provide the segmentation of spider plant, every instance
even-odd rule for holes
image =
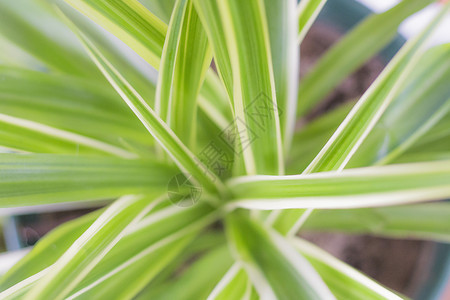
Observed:
[[[301,238],[301,229],[372,234],[395,238],[414,238],[450,242],[450,203],[436,201],[450,197],[450,43],[429,47],[427,41],[450,9],[450,4],[439,3],[439,12],[418,35],[407,41],[358,101],[345,104],[299,127],[296,122],[305,118],[341,81],[381,50],[394,38],[401,21],[435,1],[429,0],[403,0],[388,11],[368,17],[333,46],[300,81],[299,77],[299,46],[326,1],[239,0],[72,0],[60,1],[18,0],[0,2],[1,63],[0,72],[0,205],[5,215],[103,203],[103,208],[62,225],[43,237],[34,248],[0,278],[0,299],[394,299],[404,298]]]

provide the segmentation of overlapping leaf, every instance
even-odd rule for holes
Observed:
[[[283,176],[250,176],[232,179],[229,183],[235,197],[229,205],[257,209],[321,208],[352,208],[378,206],[385,206],[423,201],[439,200],[450,196],[450,161],[435,162],[385,166],[381,167],[369,167],[358,169],[351,169],[340,172],[326,172],[314,174]]]
[[[321,100],[344,79],[352,72],[385,47],[395,36],[400,23],[409,16],[429,5],[434,0],[403,0],[398,5],[383,13],[369,17],[355,28],[325,54],[314,67],[302,80],[298,96],[299,103],[298,108],[299,115],[303,115],[309,111],[317,102]],[[305,1],[309,6],[318,5],[324,1]],[[305,22],[300,19],[301,23]]]
[[[187,145],[192,149],[195,144],[196,130],[197,102],[196,100],[207,69],[208,69],[212,58],[206,36],[191,0],[181,0],[176,3],[168,31],[161,60],[161,65],[158,80],[156,99],[156,110],[160,116],[182,140]]]
[[[246,216],[235,214],[231,214],[227,216],[227,232],[236,257],[242,262],[247,273],[260,296],[264,299],[335,299],[320,277],[306,260],[292,248],[287,241],[277,233],[266,228],[251,220]]]
[[[176,173],[176,169],[150,160],[128,160],[116,158],[98,157],[94,156],[90,157],[62,155],[30,154],[0,154],[0,207],[11,207],[46,204],[71,201],[108,199],[121,196],[125,194],[148,192],[155,188],[159,189],[167,184],[172,177]]]

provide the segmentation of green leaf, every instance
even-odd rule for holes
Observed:
[[[79,36],[89,53],[91,57],[108,80],[150,133],[174,160],[182,170],[190,175],[207,190],[222,193],[224,192],[224,187],[220,180],[184,145],[174,133],[157,115],[134,89],[110,63],[105,58],[99,51],[82,33],[78,31]]]
[[[234,263],[229,269],[215,287],[209,295],[208,300],[244,299],[248,298],[248,287],[251,283],[245,270],[238,263]]]
[[[42,238],[38,242],[33,248],[28,255],[27,255],[10,269],[4,276],[0,277],[0,290],[4,291],[16,284],[38,273],[53,264],[73,243],[82,233],[86,231],[89,227],[100,214],[102,210],[97,210],[97,211],[67,222],[53,230]]]
[[[141,0],[140,2],[159,18],[166,23],[169,23],[170,17],[172,14],[173,8],[175,4],[175,0]]]
[[[160,65],[160,59],[162,55],[165,38],[168,26],[149,11],[136,0],[128,0],[124,1],[120,0],[109,1],[103,0],[67,0],[68,3],[85,15],[120,39],[152,66],[159,71]],[[202,96],[199,102],[201,108],[215,106],[229,108],[227,100],[222,90],[217,88],[214,82],[216,75],[212,72],[208,72],[204,85],[215,88],[215,98],[207,97],[207,93],[202,90],[200,92]],[[231,120],[228,116],[228,111],[219,111],[215,110],[214,113],[221,112],[221,119],[227,119],[227,126]],[[204,111],[214,121],[216,120],[215,115],[208,109]],[[222,123],[216,123],[220,127]]]
[[[374,82],[357,103],[319,153],[303,172],[307,174],[310,173],[335,170],[339,171],[346,167],[349,161],[378,121],[385,111],[401,90],[402,85],[407,81],[410,72],[417,64],[427,40],[439,23],[450,9],[450,4],[446,4],[441,10],[431,21],[429,25],[416,37],[405,44]],[[282,219],[284,224],[286,219],[295,220],[295,215],[297,215],[297,220],[292,223],[292,228],[289,232],[294,234],[311,212],[311,210],[305,211],[292,211],[282,212],[274,218],[272,222]]]
[[[154,67],[159,70],[159,64],[162,53],[162,47],[164,43],[167,27],[166,25],[136,0],[73,0],[66,0],[66,2],[106,29],[125,42],[131,48]]]
[[[27,120],[17,118],[6,115],[0,114],[0,136],[2,139],[0,143],[1,146],[17,150],[21,150],[35,152],[40,152],[76,154],[108,154],[126,158],[137,158],[136,154],[112,145],[90,138],[69,132],[50,127],[42,124]]]
[[[68,18],[91,40],[94,40],[97,47],[101,50],[104,55],[127,79],[146,100],[150,106],[154,106],[157,73],[155,69],[146,63],[145,60],[136,53],[116,37],[66,3],[62,0],[56,0],[56,6],[52,7],[61,19]],[[102,78],[107,89],[112,90],[107,81]],[[62,16],[60,10],[64,13]],[[113,98],[119,98],[117,96]]]
[[[237,2],[238,1],[217,1],[219,16],[223,26],[220,30],[224,32],[225,38],[210,40],[214,48],[227,47],[231,65],[233,85],[233,94],[231,98],[234,104],[234,112],[235,120],[233,125],[238,129],[238,152],[242,153],[247,173],[252,174],[261,173],[278,174],[283,172],[283,166],[280,129],[273,74],[266,17],[262,3],[258,1]],[[222,67],[221,61],[217,60],[219,71]],[[217,41],[222,44],[225,40],[225,44],[214,45]]]
[[[298,6],[298,42],[301,43],[314,22],[327,1],[328,0],[302,0]]]
[[[406,205],[395,207],[388,207],[370,208],[346,210],[319,210],[314,212],[303,225],[302,230],[341,232],[356,234],[368,234],[394,238],[399,239],[418,239],[431,240],[441,242],[450,242],[450,220],[448,217],[450,214],[450,204],[446,202]]]
[[[297,17],[296,10],[297,0],[275,1],[265,0],[265,9],[268,26],[271,56],[275,85],[277,104],[280,112],[279,117],[285,152],[290,148],[291,141],[295,126],[296,118],[297,94],[299,78],[299,54],[300,49],[297,42],[297,32],[296,28]]]
[[[214,54],[215,65],[224,85],[231,104],[233,107],[233,78],[230,59],[230,56],[225,36],[224,28],[221,22],[221,13],[219,5],[217,1],[193,0],[195,7],[203,25],[203,27],[208,36],[209,42]]]
[[[242,207],[254,209],[324,208],[351,208],[394,205],[424,201],[440,200],[450,196],[450,161],[395,165],[345,170],[341,172],[325,172],[314,174],[279,176],[250,176],[232,179],[227,183],[233,193],[235,198],[229,205],[233,207]]]
[[[2,1],[0,4],[0,35],[2,35],[19,47],[47,65],[50,69],[85,77],[96,78],[100,78],[99,73],[83,52],[79,43],[77,44],[75,37],[45,6],[46,4],[39,1],[31,0],[20,0],[16,1]]]
[[[399,52],[357,103],[343,122],[305,171],[306,173],[335,170],[342,170],[367,136],[386,109],[398,93],[401,87],[408,78],[408,73],[413,69],[421,55],[421,52],[428,38],[449,10],[450,5],[445,5],[441,10],[425,29],[415,38],[406,43]]]
[[[187,145],[192,149],[196,141],[196,130],[195,123],[197,112],[197,97],[207,69],[208,69],[212,58],[205,33],[202,27],[199,19],[190,0],[179,0],[176,3],[167,34],[161,60],[161,65],[158,80],[156,99],[156,110],[160,116],[181,139]]]
[[[419,11],[434,1],[432,0],[404,0],[391,9],[383,13],[370,16],[356,27],[325,54],[320,59],[310,72],[304,76],[301,82],[298,97],[298,114],[303,116],[319,101],[321,100],[352,72],[362,65],[370,58],[385,47],[397,34],[397,29],[401,22],[411,15]],[[318,5],[324,1],[309,1],[311,6]]]
[[[50,268],[50,269],[25,296],[35,299],[63,299],[75,288],[117,243],[124,236],[126,231],[139,221],[159,203],[166,198],[161,197],[157,199],[151,197],[133,196],[126,196],[116,201],[103,212],[94,222],[69,248]]]
[[[232,258],[226,245],[222,245],[213,249],[194,261],[187,269],[180,274],[174,276],[168,281],[162,284],[156,286],[139,295],[138,299],[176,299],[180,300],[187,299],[206,299],[209,293],[213,288],[215,283],[224,275],[227,269],[232,263]]]
[[[329,112],[325,113],[311,122],[307,124],[295,133],[289,155],[287,161],[286,173],[290,175],[297,174],[305,169],[333,134],[348,114],[355,103],[351,102],[347,104],[344,104]]]
[[[226,227],[227,233],[236,255],[243,265],[260,296],[276,299],[335,299],[320,277],[309,263],[281,236],[272,230],[263,227],[259,224],[245,216],[231,213],[226,218]]]
[[[134,295],[165,266],[172,255],[177,254],[171,250],[180,249],[175,247],[184,239],[204,228],[216,220],[218,216],[209,205],[199,204],[189,208],[181,208],[174,206],[156,207],[153,212],[131,229],[74,290],[70,297],[74,295],[78,297],[90,296],[90,293],[107,293],[114,285],[116,294]],[[27,256],[2,279],[1,289],[7,288],[0,296],[11,295],[16,296],[19,292],[24,293],[49,271],[49,266],[60,257],[97,217],[97,212],[78,221],[64,225],[53,234],[43,238],[32,252]],[[125,288],[116,282],[123,282],[122,274],[129,274],[136,279]],[[49,253],[53,254],[52,258],[45,258]]]
[[[78,139],[93,140],[97,143],[101,142],[117,148],[122,148],[128,144],[148,147],[153,144],[153,140],[148,138],[148,134],[135,118],[122,101],[108,86],[108,89],[95,83],[69,76],[50,74],[11,67],[0,67],[2,78],[0,82],[0,109],[2,114],[25,120],[19,126],[15,125],[17,130],[36,131],[43,126],[26,126],[31,122],[37,123],[68,132],[71,136],[80,135]],[[21,146],[16,137],[10,137],[12,145],[19,149],[30,151],[34,151],[31,144],[25,149],[25,145]],[[35,140],[32,134],[24,137],[24,144],[27,139]],[[3,131],[4,140],[8,139],[9,133]],[[53,145],[44,146],[42,142],[36,141],[43,147],[49,148]],[[55,137],[51,132],[47,130],[47,135]],[[4,144],[4,141],[0,140],[0,144]]]
[[[448,137],[450,136],[450,113],[446,113],[448,114],[440,120],[427,134],[423,136],[411,147],[410,152],[416,153],[414,152],[435,151],[446,151],[450,150],[450,145]]]
[[[318,247],[304,240],[297,238],[293,238],[291,242],[305,258],[307,258],[312,265],[318,272],[337,299],[380,299],[401,300],[403,298],[392,292],[355,269],[332,256]]]
[[[365,142],[349,163],[350,167],[378,164],[386,164],[392,162],[429,132],[450,110],[450,87],[448,83],[450,79],[450,44],[445,44],[433,48],[425,53],[412,73],[403,90],[393,102],[368,136]]]
[[[69,299],[74,298],[92,299],[98,295],[105,295],[106,299],[116,297],[128,299],[133,297],[140,291],[175,258],[196,235],[206,227],[217,220],[220,215],[209,206],[200,203],[190,208],[182,208],[171,206],[148,216],[130,231],[92,271],[78,287],[74,290]],[[130,282],[125,288],[122,284],[126,278],[133,278],[133,282]]]
[[[132,299],[148,282],[152,280],[154,276],[163,270],[167,265],[171,261],[184,250],[185,246],[192,240],[194,234],[187,234],[184,236],[180,237],[161,246],[150,248],[144,252],[139,256],[132,257],[129,261],[119,266],[111,272],[106,274],[95,281],[74,293],[70,296],[66,298],[67,300],[76,299],[86,299],[86,300],[98,298],[105,299]],[[134,278],[125,288],[121,285],[129,279]]]
[[[34,205],[72,201],[109,199],[127,194],[149,192],[153,189],[165,186],[176,172],[175,168],[149,160],[129,160],[96,156],[89,157],[62,155],[30,154],[0,154],[0,202],[0,207],[12,207]]]

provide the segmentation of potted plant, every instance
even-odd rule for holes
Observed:
[[[403,45],[358,101],[342,105],[319,116],[311,113],[316,105],[347,76],[394,39],[400,21],[434,1],[404,0],[386,13],[371,17],[342,39],[299,82],[298,48],[326,1],[291,1],[228,1],[176,0],[173,8],[164,1],[147,1],[150,11],[137,1],[71,0],[49,4],[22,0],[1,4],[0,18],[2,34],[13,43],[3,53],[11,53],[1,71],[1,144],[8,150],[0,155],[0,202],[3,207],[29,210],[37,205],[87,203],[111,198],[107,206],[59,226],[36,244],[33,249],[0,279],[1,299],[234,299],[249,298],[276,299],[403,299],[399,294],[374,281],[301,237],[301,229],[332,230],[448,241],[449,205],[438,201],[450,197],[450,164],[448,148],[449,72],[450,45],[440,45],[427,50],[425,42],[448,11],[450,4],[441,4],[440,12],[420,34]],[[144,62],[159,71],[156,82],[143,69]],[[124,49],[108,34],[113,34],[130,48]],[[140,57],[130,56],[130,49]]]

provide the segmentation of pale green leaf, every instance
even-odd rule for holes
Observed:
[[[333,134],[347,115],[355,103],[353,101],[343,105],[331,111],[325,113],[316,119],[300,128],[295,134],[292,142],[292,146],[290,150],[290,154],[287,159],[286,173],[290,175],[293,174],[297,174],[305,169]]]
[[[160,65],[160,61],[168,26],[149,11],[136,0],[128,0],[124,1],[120,0],[109,1],[103,0],[67,0],[68,3],[120,39],[153,67],[159,71]],[[216,98],[206,97],[206,93],[199,91],[202,96],[199,102],[201,108],[215,106],[228,108],[228,102],[223,91],[219,89],[215,91]],[[210,83],[210,81],[215,81],[214,77],[217,76],[212,72],[208,72],[205,81],[205,85],[216,88],[214,83]],[[220,111],[214,110],[221,113],[221,119],[228,119],[227,125],[231,120],[226,117],[229,117],[227,111]],[[216,120],[215,116],[213,112],[209,115],[210,109],[205,109],[206,114],[214,121]],[[220,127],[222,123],[216,123],[220,128],[224,129],[226,127]],[[207,102],[203,106],[202,102]]]
[[[72,201],[109,199],[127,194],[149,192],[153,189],[165,186],[176,172],[175,168],[149,160],[129,160],[96,156],[89,157],[62,155],[32,154],[0,154],[0,207],[11,207],[35,205]]]
[[[51,69],[75,75],[93,78],[101,78],[99,73],[83,52],[74,35],[46,8],[46,4],[36,0],[18,0],[16,1],[2,1],[0,4],[0,35],[2,35],[22,49],[43,62]]]
[[[354,234],[369,234],[401,239],[420,239],[437,241],[442,242],[450,242],[450,204],[446,202],[406,205],[395,207],[388,207],[370,208],[346,210],[319,210],[314,212],[303,225],[302,230],[324,231],[331,232],[342,232]]]
[[[395,98],[400,90],[402,85],[407,81],[408,73],[413,69],[421,55],[421,51],[425,45],[428,38],[449,10],[450,5],[445,5],[441,10],[432,20],[428,26],[415,38],[407,42],[358,102],[324,147],[322,149],[305,171],[306,173],[335,170],[342,170],[356,151],[380,118],[388,106]]]
[[[50,269],[25,296],[34,299],[64,299],[89,273],[118,242],[130,228],[143,218],[148,213],[161,201],[166,199],[162,197],[155,199],[151,197],[135,196],[126,196],[116,201],[103,212],[94,222],[67,250],[50,268]]]
[[[424,201],[440,200],[450,196],[450,161],[395,165],[376,167],[368,167],[357,169],[350,169],[339,172],[326,172],[311,174],[280,176],[250,176],[232,179],[228,184],[235,197],[229,205],[254,209],[324,208],[351,208],[394,205]]]
[[[335,299],[320,277],[313,268],[284,238],[274,231],[268,228],[263,227],[259,224],[245,216],[236,214],[230,214],[226,217],[227,233],[234,251],[235,255],[242,263],[247,273],[260,296],[267,299]]]
[[[312,265],[322,277],[324,281],[336,297],[338,299],[344,300],[351,299],[380,299],[399,300],[404,299],[363,274],[312,244],[304,240],[297,238],[293,238],[291,242],[305,258],[307,258]]]
[[[207,69],[208,69],[212,58],[206,36],[191,0],[181,0],[176,3],[169,26],[162,55],[156,95],[156,110],[160,116],[179,137],[187,145],[192,149],[195,144],[196,133],[197,97]]]
[[[68,222],[58,227],[49,233],[36,244],[28,255],[27,255],[10,269],[4,276],[0,277],[0,290],[3,291],[45,269],[54,263],[73,243],[82,233],[86,231],[96,218],[100,215],[101,211],[98,210],[89,214]]]
[[[313,68],[301,81],[298,97],[298,115],[305,115],[315,104],[321,100],[352,72],[381,50],[396,36],[398,27],[403,20],[430,4],[434,0],[404,0],[391,9],[383,13],[370,16],[356,27],[324,55]],[[309,1],[311,6],[316,5],[324,1]]]
[[[174,206],[170,206],[155,213],[151,214],[131,230],[92,271],[76,289],[70,298],[90,299],[97,295],[104,295],[108,298],[118,295],[122,298],[132,298],[140,291],[173,260],[198,233],[217,219],[219,215],[209,205],[199,204],[189,208],[182,208]],[[120,284],[130,277],[135,279],[125,287]]]
[[[285,154],[290,146],[295,126],[296,118],[297,97],[299,77],[299,56],[300,50],[297,41],[297,32],[296,28],[297,16],[296,9],[297,1],[293,0],[278,1],[266,0],[264,2],[269,35],[272,62],[275,85],[277,103],[279,111],[280,124]],[[301,1],[302,4],[307,1]]]
[[[166,23],[169,23],[170,17],[172,13],[174,5],[175,5],[175,0],[141,0],[140,2],[159,18]]]
[[[215,300],[238,299],[244,299],[247,291],[247,286],[251,283],[245,270],[241,267],[239,263],[234,263],[228,270],[225,274],[217,284],[209,295],[207,299],[210,300]]]
[[[174,276],[169,280],[160,285],[156,285],[139,295],[138,299],[176,299],[180,300],[197,299],[206,299],[209,293],[213,288],[215,283],[224,275],[227,269],[232,264],[232,259],[226,244],[211,250],[199,258],[180,274]]]
[[[390,106],[369,135],[364,143],[349,163],[349,167],[361,166],[375,164],[384,164],[392,162],[429,132],[450,110],[450,87],[448,83],[450,79],[450,43],[432,48],[423,55],[403,90]]]
[[[159,118],[155,112],[122,76],[105,58],[93,44],[80,32],[78,32],[79,36],[89,53],[91,57],[108,80],[150,133],[167,152],[183,171],[188,173],[197,181],[208,190],[224,193],[221,181],[187,148],[167,125]]]
[[[136,0],[66,0],[66,2],[109,31],[122,40],[137,53],[154,67],[158,70],[161,55],[167,29],[166,25]]]
[[[1,76],[0,85],[0,109],[2,114],[32,122],[41,124],[82,136],[86,139],[96,140],[120,148],[125,148],[129,144],[149,147],[153,144],[153,140],[148,138],[148,134],[118,96],[110,87],[106,88],[90,81],[76,78],[72,76],[65,76],[33,71],[11,67],[0,67]],[[15,144],[15,148],[32,151],[30,148],[23,149],[16,137],[10,137]],[[21,126],[38,132],[39,127],[25,126],[26,122]],[[3,132],[6,139],[9,132]],[[36,138],[30,135],[31,140]],[[45,147],[52,147],[52,144]]]
[[[298,42],[301,43],[314,22],[327,1],[328,0],[302,0],[298,6]]]
[[[225,45],[213,45],[214,49],[225,46],[228,50],[231,66],[233,85],[233,93],[231,98],[234,104],[234,114],[235,118],[234,125],[238,133],[236,138],[238,153],[242,153],[247,173],[252,174],[261,173],[278,174],[283,172],[283,165],[281,143],[281,136],[270,50],[267,22],[263,4],[259,1],[248,1],[244,2],[232,1],[218,1],[217,6],[225,38],[218,40],[209,40],[212,44],[225,41]],[[220,71],[222,61],[218,60],[217,65]]]

